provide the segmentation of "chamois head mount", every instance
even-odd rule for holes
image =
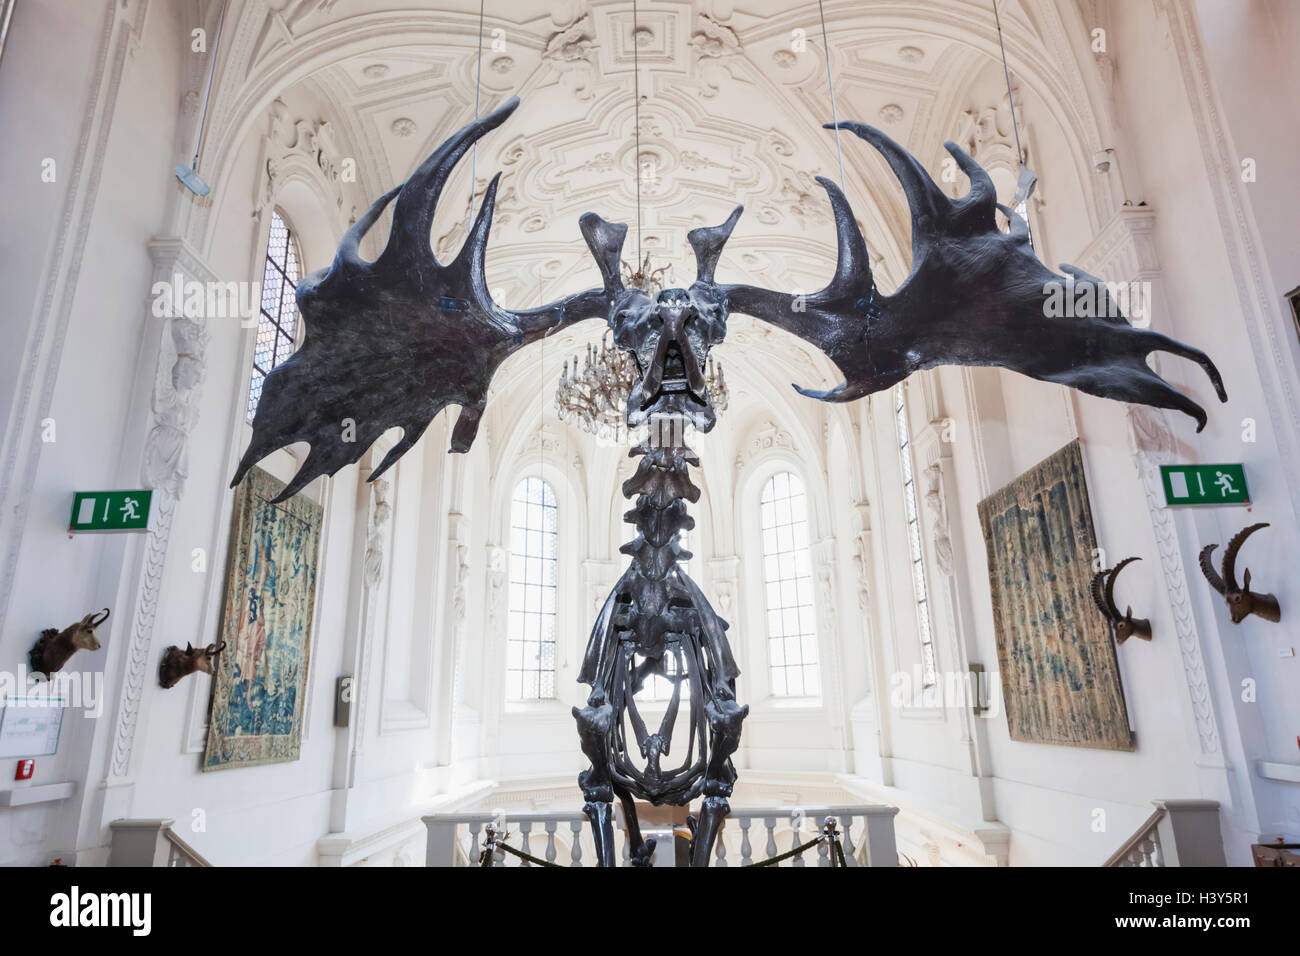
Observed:
[[[199,671],[215,677],[214,663],[217,656],[227,647],[224,641],[219,644],[209,644],[204,648],[196,649],[188,642],[185,651],[174,645],[166,649],[160,662],[160,686],[166,689],[172,687],[186,676]]]
[[[1222,574],[1215,570],[1212,561],[1212,553],[1217,545],[1206,545],[1200,552],[1199,561],[1202,572],[1213,588],[1225,597],[1232,622],[1237,625],[1252,614],[1270,622],[1279,622],[1281,614],[1280,604],[1274,595],[1257,593],[1250,589],[1251,573],[1249,569],[1244,570],[1241,584],[1237,582],[1235,568],[1239,551],[1247,538],[1257,530],[1268,527],[1269,523],[1258,523],[1240,530],[1229,542],[1222,558]]]
[[[110,615],[109,609],[105,607],[102,611],[89,613],[80,620],[61,631],[51,628],[45,629],[29,652],[29,665],[32,672],[49,677],[62,668],[77,650],[97,651],[102,647],[94,632]]]
[[[1130,557],[1123,560],[1112,569],[1104,569],[1093,576],[1090,589],[1094,602],[1101,613],[1113,627],[1116,643],[1123,644],[1130,636],[1136,636],[1148,641],[1152,640],[1152,631],[1149,619],[1134,619],[1131,606],[1126,607],[1126,611],[1121,615],[1115,602],[1114,595],[1115,580],[1124,567],[1133,562],[1141,560],[1137,557]]]

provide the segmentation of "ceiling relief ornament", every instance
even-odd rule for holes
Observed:
[[[886,124],[893,125],[900,123],[904,117],[904,111],[903,107],[895,103],[890,103],[881,107],[878,113],[879,119]]]
[[[560,83],[577,99],[586,102],[594,97],[593,86],[597,78],[595,59],[595,39],[590,14],[584,14],[549,37],[542,53],[542,61],[556,71]]]
[[[333,198],[337,209],[349,222],[355,220],[355,208],[349,200],[342,175],[342,165],[345,152],[338,145],[332,125],[326,120],[293,119],[290,107],[279,97],[269,107],[268,130],[264,138],[265,172],[255,216],[274,202],[291,167],[304,160]]]
[[[732,68],[731,60],[742,53],[741,42],[733,29],[701,13],[697,21],[697,28],[689,42],[695,56],[695,64],[703,86],[699,94],[705,98],[712,98],[717,95],[723,83],[729,80],[749,83],[743,75]]]

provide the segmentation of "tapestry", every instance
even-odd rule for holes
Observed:
[[[1012,740],[1115,750],[1134,750],[1114,647],[1109,628],[1091,600],[1089,589],[1096,543],[1079,444],[1077,439],[981,502],[978,509],[987,550],[994,621],[1006,716]]]
[[[227,642],[227,649],[217,660],[208,737],[203,763],[203,771],[297,760],[300,755],[303,712],[311,639],[319,545],[323,514],[321,506],[300,494],[277,505],[269,501],[286,486],[261,469],[253,468],[238,487],[234,508],[220,640]]]

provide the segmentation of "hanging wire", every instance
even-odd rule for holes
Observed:
[[[822,0],[818,0],[818,5],[823,37],[823,42],[832,110],[832,117],[835,124],[835,139],[840,175],[840,184],[842,193],[846,191],[843,159],[842,154],[834,87],[824,11]]]
[[[1018,170],[1023,168],[1023,149],[1021,145],[1015,101],[1012,86],[1012,82],[1007,59],[997,0],[992,0],[1003,66],[1013,123],[1013,127],[1017,148],[1017,154]]]
[[[483,41],[485,0],[480,0],[480,7],[478,41],[476,86],[475,95],[475,123],[479,119],[480,111],[482,51]],[[469,215],[467,219],[467,231],[473,231],[474,202],[477,180],[477,165],[478,143],[476,138],[473,146],[472,161],[472,170],[469,203]]]
[[[227,4],[223,2],[219,15],[212,52],[210,56],[208,75],[205,82],[204,98],[198,126],[198,130],[192,163],[192,167],[197,174],[199,161],[200,147],[205,129],[212,80],[215,68],[217,50],[219,46]]]
[[[639,33],[637,3],[633,0],[633,22],[632,41],[634,56],[634,96],[635,152],[634,166],[636,173],[636,213],[637,235],[637,270],[642,268],[642,243],[641,162],[639,109],[640,105],[639,86]]]

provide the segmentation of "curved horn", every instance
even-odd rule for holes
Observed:
[[[110,610],[106,606],[99,615],[92,617],[90,624],[91,628],[96,628],[106,620],[110,615]]]
[[[714,282],[714,272],[723,247],[731,234],[743,210],[743,205],[738,205],[724,222],[716,226],[694,228],[686,235],[697,260],[697,281],[707,283]]]
[[[1134,556],[1122,560],[1110,573],[1105,586],[1105,599],[1115,618],[1122,618],[1126,615],[1120,614],[1114,599],[1114,591],[1115,581],[1122,569],[1133,562],[1142,558]]]
[[[1226,586],[1223,579],[1215,569],[1212,562],[1212,552],[1218,547],[1214,543],[1203,547],[1199,555],[1199,564],[1203,574],[1212,587],[1220,594],[1226,594]]]
[[[1111,609],[1107,605],[1106,599],[1103,594],[1101,585],[1107,574],[1106,569],[1093,574],[1089,587],[1090,593],[1095,604],[1102,615],[1108,619],[1113,619],[1117,614],[1112,615]]]
[[[1230,540],[1225,550],[1223,561],[1223,576],[1231,590],[1235,591],[1242,590],[1236,581],[1235,566],[1239,550],[1247,538],[1256,531],[1269,525],[1269,523],[1257,523],[1241,530]]]

